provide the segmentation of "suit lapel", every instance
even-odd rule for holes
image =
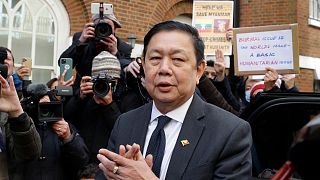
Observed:
[[[133,128],[131,140],[130,142],[139,144],[140,146],[141,151],[143,151],[145,140],[145,139],[150,121],[151,116],[152,104],[153,103],[148,103],[143,107],[142,111],[138,112],[141,114],[137,114],[136,117],[135,121],[133,124]]]
[[[182,176],[189,162],[201,136],[204,129],[204,124],[200,120],[204,117],[204,113],[203,106],[204,104],[200,98],[195,94],[192,102],[188,110],[180,132],[172,154],[170,162],[166,176],[166,179],[181,179]],[[183,140],[188,140],[189,144],[183,146],[181,142]]]

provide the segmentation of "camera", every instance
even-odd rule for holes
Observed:
[[[104,73],[100,73],[97,77],[92,77],[91,83],[92,81],[93,83],[92,89],[94,94],[99,97],[105,97],[108,93],[110,90],[110,85],[108,84],[112,83],[112,77]]]
[[[94,14],[99,14],[99,19],[97,23],[96,22],[94,27],[95,29],[95,36],[97,40],[102,39],[111,35],[112,33],[112,26],[104,21],[104,15],[111,14],[113,14],[113,6],[112,4],[98,3],[92,3],[91,6],[91,13]]]
[[[63,106],[62,102],[58,101],[54,101],[52,102],[42,102],[38,104],[38,118],[40,122],[53,122],[61,120],[63,117]]]
[[[34,112],[32,118],[38,118],[39,122],[52,122],[60,120],[63,116],[63,103],[60,101],[54,101],[55,99],[54,95],[61,96],[71,96],[73,95],[73,91],[72,87],[68,86],[58,86],[53,90],[49,90],[47,86],[44,84],[31,84],[27,87],[26,94],[27,99],[26,97],[23,101],[22,99],[22,104],[24,104],[34,110],[31,110]],[[48,95],[51,101],[52,102],[43,102],[39,103],[40,99],[47,95]]]
[[[3,78],[6,79],[8,75],[8,67],[6,65],[0,64],[0,73]]]
[[[142,64],[142,58],[141,57],[137,57],[135,60],[138,64],[140,67],[140,72],[141,73],[137,74],[137,78],[140,79],[145,77],[144,70]]]
[[[8,66],[3,64],[5,63],[4,62],[7,57],[7,53],[6,49],[2,48],[0,50],[0,73],[3,78],[6,79],[8,75]]]

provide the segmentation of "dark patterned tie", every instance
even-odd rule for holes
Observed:
[[[5,151],[5,145],[4,144],[2,132],[0,130],[0,148],[1,152]]]
[[[165,147],[166,143],[165,134],[163,129],[166,124],[172,119],[166,116],[159,116],[158,119],[158,124],[156,128],[153,132],[149,142],[146,155],[151,154],[153,155],[153,163],[152,170],[158,178],[160,176],[160,172],[162,160],[164,155]]]

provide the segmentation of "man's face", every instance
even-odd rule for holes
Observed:
[[[13,74],[13,70],[14,66],[12,54],[11,53],[7,51],[7,57],[4,61],[4,65],[7,65],[8,69],[8,77]]]
[[[216,72],[214,68],[215,67],[210,66],[206,66],[205,71],[206,76],[210,79],[214,79],[215,75],[216,77]]]
[[[145,72],[145,81],[147,90],[153,99],[157,107],[162,113],[166,113],[178,107],[187,101],[194,93],[196,85],[204,70],[205,64],[203,60],[197,68],[195,52],[191,37],[187,33],[179,31],[161,31],[154,35],[150,40],[143,63],[143,67]]]

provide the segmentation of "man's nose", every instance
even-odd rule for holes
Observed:
[[[162,59],[160,64],[159,73],[162,74],[169,74],[173,71],[171,71],[172,64],[172,60],[169,58],[166,57]]]

